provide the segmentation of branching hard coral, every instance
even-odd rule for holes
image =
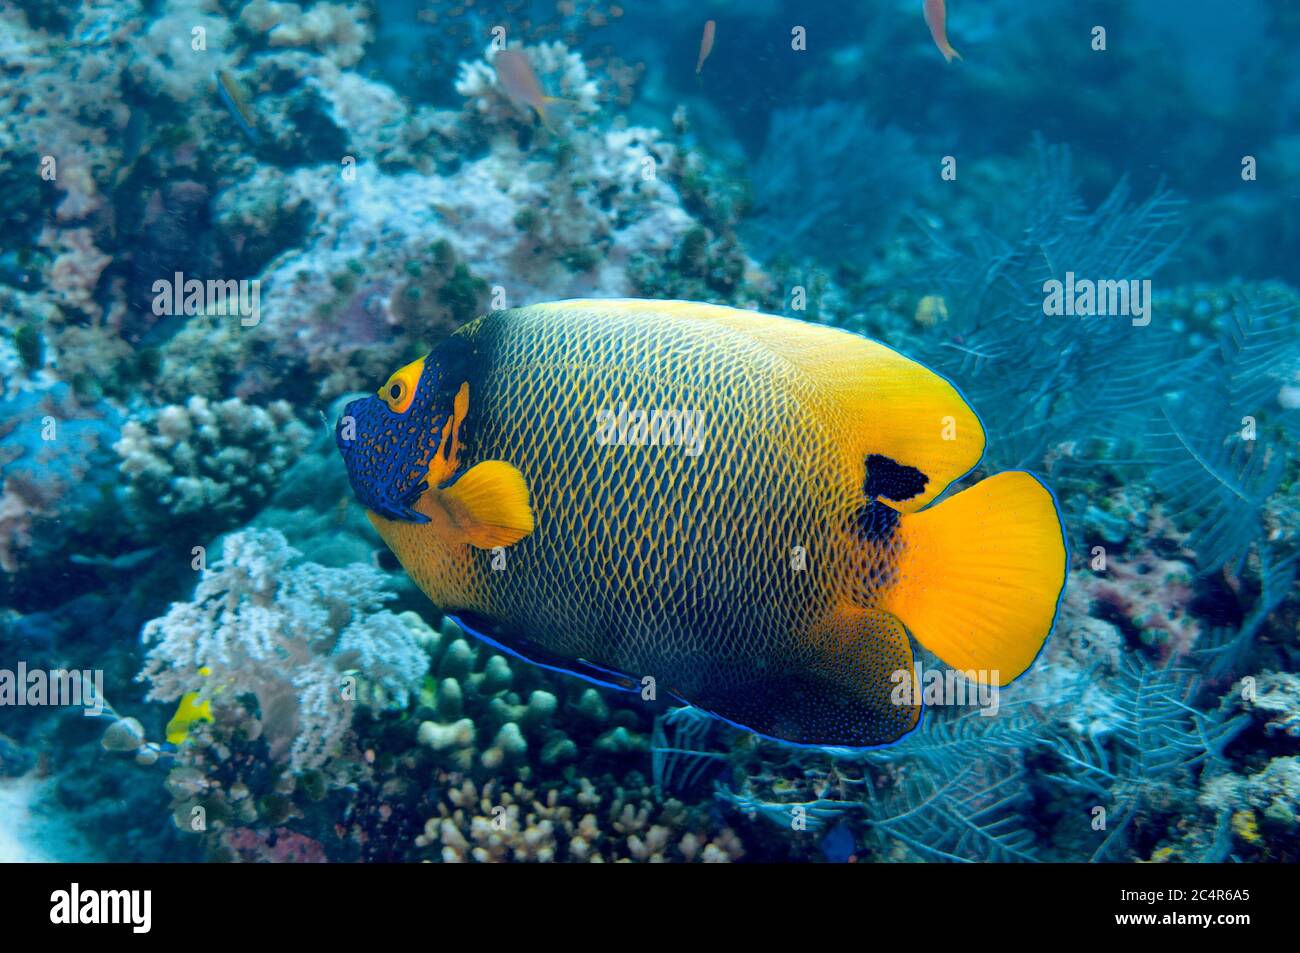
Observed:
[[[141,638],[149,647],[139,680],[149,684],[148,699],[170,702],[191,693],[218,705],[237,705],[242,694],[257,698],[261,728],[272,758],[296,773],[319,767],[340,753],[351,721],[351,702],[358,697],[349,680],[356,671],[387,704],[403,708],[424,678],[429,660],[418,639],[424,633],[415,616],[400,617],[380,608],[390,596],[382,572],[363,564],[335,570],[310,563],[294,564],[297,554],[278,532],[248,530],[224,538],[220,562],[204,570],[191,603],[174,603],[166,615],[145,625]]]
[[[544,684],[536,669],[520,665],[465,635],[453,621],[445,619],[439,631],[431,633],[427,643],[431,658],[432,685],[420,695],[431,714],[417,726],[416,742],[432,751],[436,764],[474,778],[486,775],[501,777],[506,771],[526,776],[531,767],[544,772],[577,761],[583,753],[621,757],[641,757],[648,747],[631,711],[612,712],[598,692],[572,679]]]
[[[175,520],[216,533],[252,515],[266,502],[286,468],[293,463],[309,441],[310,431],[295,419],[290,404],[279,400],[261,408],[234,398],[214,403],[194,395],[183,405],[166,405],[149,418],[128,420],[114,448],[121,458],[121,470],[128,482],[127,501],[134,514],[147,524],[175,526]]]
[[[270,47],[311,47],[325,54],[338,66],[344,68],[353,66],[360,60],[371,37],[368,21],[369,11],[363,5],[326,2],[314,2],[305,9],[297,3],[268,0],[254,0],[244,6],[240,14],[240,23],[255,33],[264,34]]]
[[[510,47],[526,56],[538,80],[551,95],[568,101],[568,107],[580,115],[593,113],[598,110],[598,86],[590,77],[582,57],[559,42],[543,43],[532,46],[515,44]],[[516,103],[502,87],[492,61],[493,49],[489,47],[481,59],[460,64],[455,89],[466,98],[471,112],[490,126],[531,125],[534,120],[528,107]],[[555,111],[563,110],[566,104],[560,104]]]
[[[709,835],[681,802],[669,801],[657,807],[648,798],[633,791],[608,794],[584,779],[576,787],[552,788],[543,795],[520,782],[508,787],[492,780],[480,787],[469,781],[449,787],[438,814],[428,820],[416,846],[437,850],[443,862],[569,861],[584,862],[637,861],[641,862],[688,861],[723,863],[740,859],[745,852],[737,835],[728,827]]]

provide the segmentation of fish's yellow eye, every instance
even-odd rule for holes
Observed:
[[[378,393],[394,413],[405,413],[411,406],[424,365],[424,357],[402,368],[393,374]]]

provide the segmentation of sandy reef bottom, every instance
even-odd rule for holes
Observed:
[[[24,777],[0,779],[0,863],[35,863],[81,861],[97,861],[101,859],[86,842],[72,820],[51,804],[50,789],[53,781],[30,774]]]

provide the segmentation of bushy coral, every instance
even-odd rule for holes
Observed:
[[[149,647],[139,679],[149,684],[149,698],[169,702],[192,692],[217,705],[237,705],[240,695],[256,697],[261,735],[267,742],[270,757],[295,772],[318,768],[339,754],[351,722],[351,704],[358,696],[352,673],[358,674],[386,703],[403,708],[424,677],[429,661],[418,639],[423,630],[417,617],[399,617],[379,608],[390,597],[381,572],[364,564],[338,570],[309,563],[293,564],[297,554],[278,532],[249,530],[225,537],[219,562],[203,570],[192,602],[174,604],[166,615],[145,625],[141,638]]]

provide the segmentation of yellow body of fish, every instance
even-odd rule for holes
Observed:
[[[355,490],[381,534],[421,590],[479,634],[523,657],[615,687],[677,698],[768,737],[808,744],[862,747],[893,742],[917,723],[920,699],[899,700],[898,687],[914,670],[908,631],[944,661],[982,681],[1004,684],[1028,668],[1052,627],[1065,576],[1066,548],[1053,496],[1033,475],[1001,473],[926,509],[947,485],[976,466],[985,443],[979,419],[949,381],[881,344],[841,331],[774,316],[687,302],[581,299],[494,313],[468,324],[427,357],[397,372],[378,395],[349,405],[337,436]],[[659,427],[637,428],[638,412]]]
[[[199,702],[200,693],[186,693],[181,699],[175,713],[165,728],[166,740],[173,745],[180,745],[188,738],[191,727],[198,722],[212,722],[210,701]]]

